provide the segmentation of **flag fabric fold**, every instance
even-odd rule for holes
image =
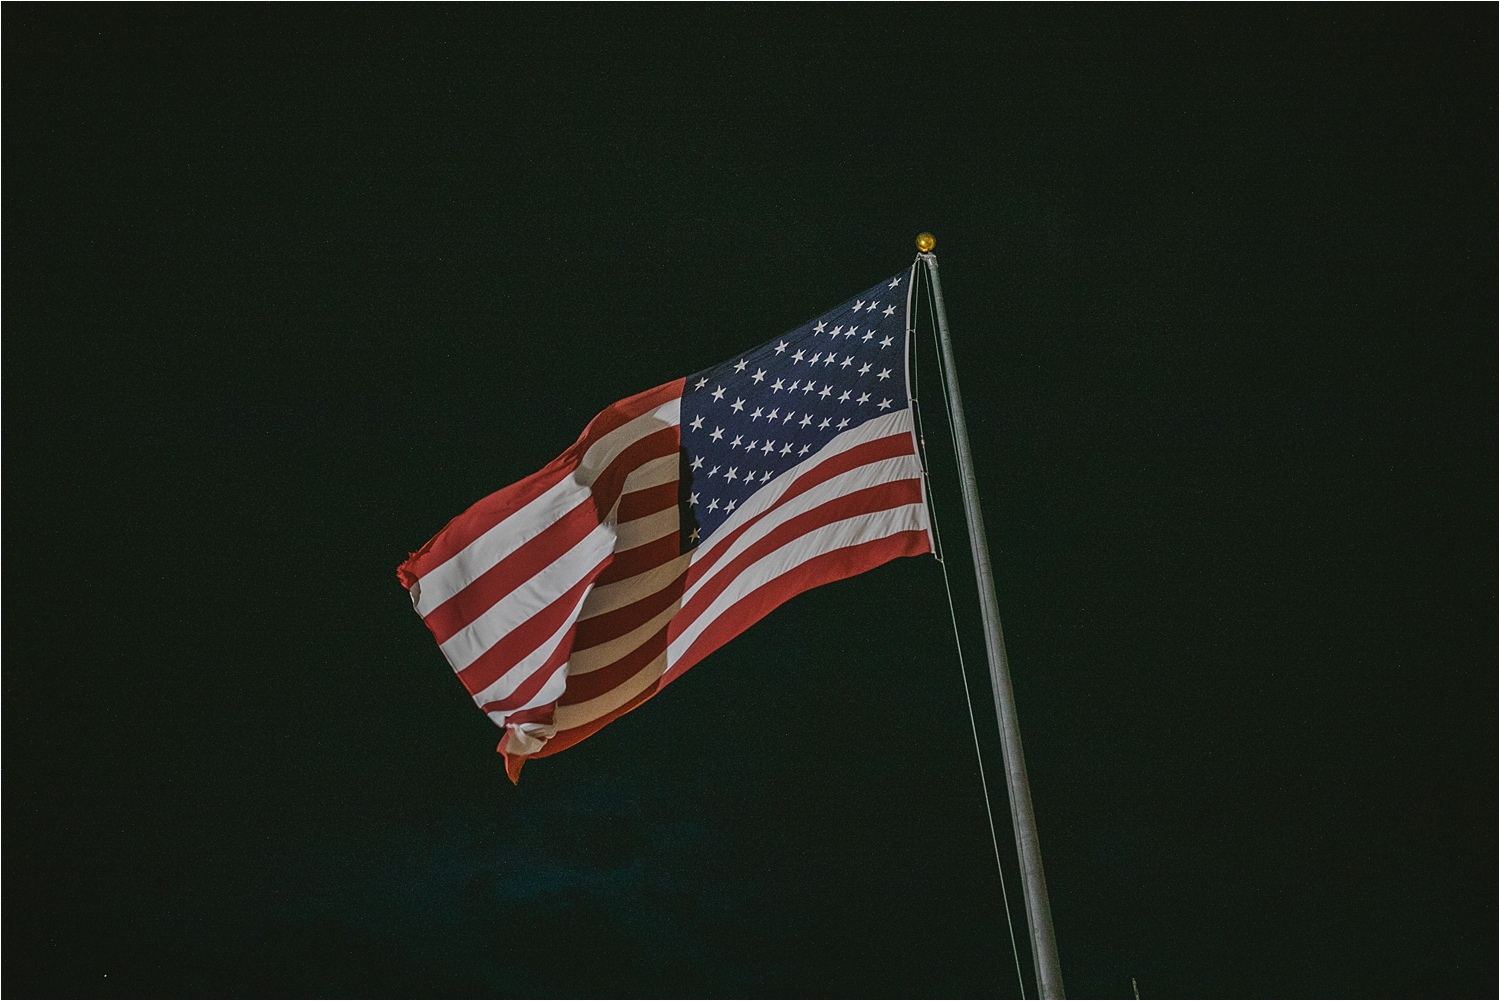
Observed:
[[[499,745],[513,781],[525,760],[562,751],[643,703],[706,656],[799,592],[869,570],[890,559],[931,551],[907,379],[909,272],[903,272],[786,334],[729,361],[622,400],[600,412],[573,446],[538,473],[485,497],[456,518],[397,569],[416,609],[474,702],[504,733]]]

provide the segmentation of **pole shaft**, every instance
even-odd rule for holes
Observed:
[[[990,561],[967,430],[935,255],[922,253],[931,281],[937,316],[939,344],[950,393],[949,406],[973,561],[976,573],[994,701],[1004,754],[1006,776],[1039,994],[1044,999],[1064,997],[1043,866],[1041,858]]]

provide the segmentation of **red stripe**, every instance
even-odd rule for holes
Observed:
[[[748,628],[784,602],[808,589],[859,574],[897,557],[919,555],[930,551],[927,532],[923,530],[910,530],[854,546],[845,547],[811,558],[746,595],[721,614],[666,671],[656,687],[664,687],[706,656]]]
[[[705,574],[741,534],[782,504],[835,476],[866,464],[903,455],[915,454],[910,433],[903,432],[861,444],[829,458],[805,473],[795,481],[770,509],[754,517],[722,539],[716,539],[690,569],[688,583],[689,587]]]
[[[880,484],[837,497],[813,509],[787,520],[739,554],[691,597],[671,623],[674,638],[688,628],[705,609],[749,567],[762,558],[812,531],[840,521],[922,501],[920,483],[918,479],[903,479]]]
[[[430,611],[425,620],[440,645],[471,623],[496,603],[561,557],[597,527],[614,503],[626,477],[644,462],[677,451],[677,430],[669,426],[644,437],[621,452],[597,478],[591,495],[536,536],[486,571],[441,605]]]
[[[423,575],[447,561],[484,533],[524,506],[575,469],[589,447],[611,431],[681,395],[685,380],[678,379],[612,404],[599,414],[570,448],[540,471],[479,501],[454,519],[397,569],[403,586],[409,588]]]
[[[677,504],[678,498],[678,484],[675,478],[671,481],[657,486],[626,493],[621,497],[617,520],[621,524],[656,513]]]
[[[637,648],[609,665],[587,673],[569,676],[566,691],[560,699],[558,704],[571,705],[585,702],[613,690],[631,679],[667,648],[667,625],[660,629]]]
[[[681,556],[679,535],[676,531],[644,545],[616,553],[613,561],[597,579],[596,584],[600,586],[621,581],[656,568]]]
[[[471,694],[476,694],[492,684],[556,632],[577,606],[584,591],[607,562],[607,557],[589,572],[576,584],[541,611],[525,620],[490,647],[471,664],[457,674]]]
[[[575,649],[584,650],[619,637],[644,624],[675,602],[684,591],[685,572],[660,590],[630,604],[603,614],[579,621]]]
[[[535,696],[552,676],[565,664],[571,652],[572,644],[572,629],[563,638],[547,661],[509,695],[499,700],[487,703],[482,708],[483,712],[511,710],[523,706]]]

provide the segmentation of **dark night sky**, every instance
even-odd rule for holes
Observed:
[[[1072,995],[1259,996],[1492,996],[1496,988],[1496,7],[1282,7],[146,8],[7,5],[4,15],[5,993],[9,995],[1014,995],[1016,988],[938,565],[907,559],[796,598],[646,706],[509,785],[491,724],[472,707],[396,582],[395,565],[476,498],[541,468],[605,405],[777,335],[908,264],[918,230],[935,231],[973,434],[1066,985]],[[990,775],[1000,764],[949,455],[935,452]]]

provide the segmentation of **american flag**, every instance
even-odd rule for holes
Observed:
[[[699,661],[799,592],[871,569],[893,558],[930,552],[928,522],[908,389],[907,367],[911,270],[907,270],[784,335],[728,361],[613,404],[596,417],[573,446],[541,471],[474,504],[407,560],[397,571],[417,610],[479,709],[506,732],[499,745],[514,781],[525,758],[548,756],[576,743],[647,700]]]

